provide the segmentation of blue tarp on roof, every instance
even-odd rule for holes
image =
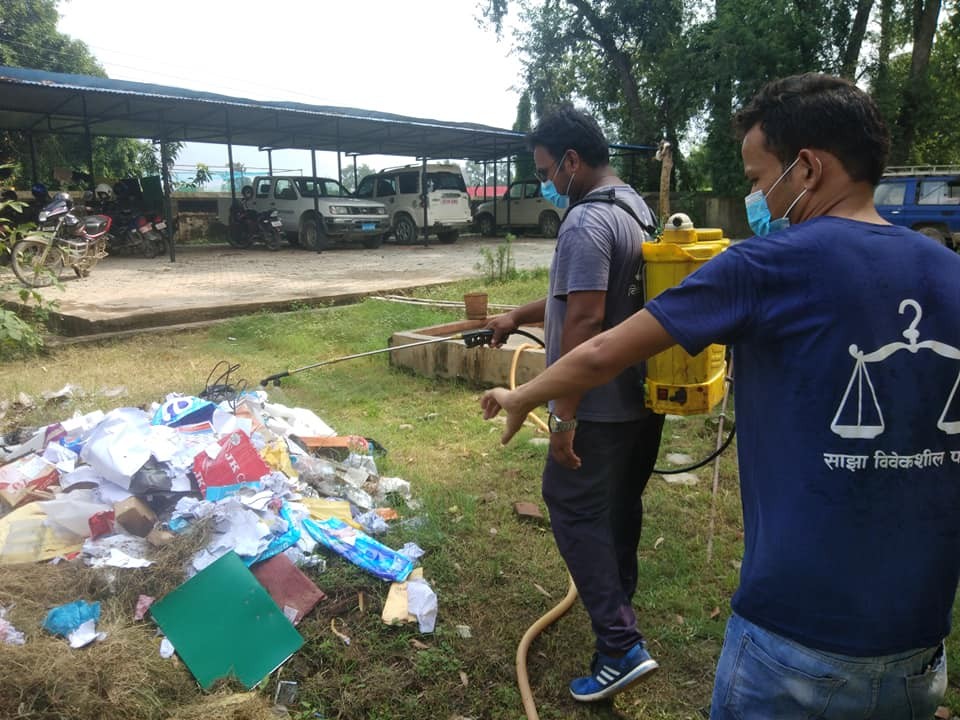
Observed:
[[[277,148],[309,149],[436,158],[498,159],[526,150],[523,133],[472,123],[417,118],[376,111],[288,102],[265,102],[186,89],[98,77],[0,66],[0,129],[63,134],[85,134],[87,126],[92,135],[220,143]]]

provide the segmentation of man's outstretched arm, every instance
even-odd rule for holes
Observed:
[[[634,365],[673,346],[676,342],[649,312],[641,310],[623,322],[579,345],[532,380],[511,391],[504,388],[495,388],[486,392],[480,400],[484,418],[489,419],[497,415],[501,409],[507,411],[507,427],[500,441],[505,445],[521,427],[528,412],[549,400],[572,395],[577,396],[592,388],[605,384],[629,366]]]

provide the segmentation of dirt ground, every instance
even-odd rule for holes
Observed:
[[[480,276],[481,248],[494,252],[502,239],[467,236],[448,246],[439,244],[402,246],[387,243],[378,249],[338,248],[318,254],[289,246],[272,253],[264,248],[237,250],[226,245],[178,246],[175,263],[166,258],[109,257],[99,263],[88,278],[79,280],[65,269],[62,286],[40,289],[44,299],[58,302],[57,331],[66,336],[86,335],[219,319],[272,307],[287,307],[295,303],[316,304]],[[513,240],[512,252],[517,270],[549,266],[556,241],[530,237]],[[0,268],[0,284],[9,288],[0,294],[0,301],[16,302],[19,285],[8,266]]]

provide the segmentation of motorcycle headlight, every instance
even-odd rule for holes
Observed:
[[[46,211],[41,210],[39,214],[38,218],[40,222],[44,222],[48,219],[49,215]]]

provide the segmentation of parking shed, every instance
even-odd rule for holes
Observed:
[[[313,172],[316,176],[316,151],[334,151],[350,155],[382,154],[418,157],[425,165],[428,158],[452,158],[481,161],[509,158],[526,150],[524,133],[472,123],[431,120],[361,109],[282,102],[265,102],[185,89],[92,76],[48,72],[34,69],[0,66],[0,129],[25,132],[33,150],[33,137],[38,134],[69,134],[86,136],[89,150],[92,136],[143,138],[160,143],[162,164],[167,164],[165,143],[177,141],[227,144],[232,167],[232,145],[254,146],[268,153],[276,148],[312,150]],[[167,178],[164,172],[164,211],[168,225],[172,227]],[[170,260],[175,261],[175,244],[170,242]],[[95,174],[91,151],[88,159],[91,175]]]

